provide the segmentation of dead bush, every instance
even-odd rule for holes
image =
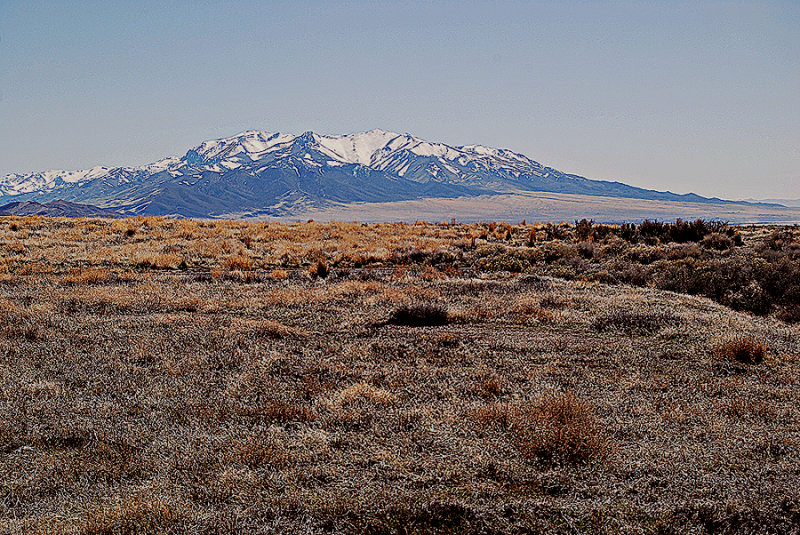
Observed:
[[[366,382],[360,382],[349,386],[333,393],[323,403],[335,423],[353,429],[358,429],[369,425],[383,414],[387,408],[397,403],[397,397],[390,392],[376,387]]]
[[[726,235],[717,232],[706,235],[703,239],[701,244],[704,248],[722,251],[728,250],[732,248],[734,244],[732,239]]]
[[[681,319],[667,312],[632,312],[625,310],[616,310],[608,313],[602,314],[595,319],[593,323],[593,328],[599,331],[616,330],[631,334],[651,334],[658,331],[663,327],[680,325]]]
[[[232,271],[238,270],[241,271],[252,271],[254,265],[253,260],[251,257],[244,255],[236,254],[238,255],[231,255],[224,260],[222,265],[225,270]]]
[[[184,260],[175,254],[161,253],[159,254],[139,257],[136,263],[137,266],[142,268],[159,269],[175,269]]]
[[[610,445],[601,425],[594,415],[594,407],[589,403],[581,400],[571,393],[550,392],[529,403],[515,405],[509,409],[509,429],[519,450],[526,457],[547,462],[582,464],[605,458],[609,452]]]
[[[80,285],[95,284],[105,282],[109,280],[111,276],[108,270],[100,268],[89,268],[85,269],[75,269],[70,274],[66,275],[60,279],[60,283],[67,285]]]
[[[482,518],[471,508],[460,504],[436,502],[422,506],[395,505],[367,520],[359,522],[358,532],[373,535],[454,533],[469,534],[488,533]]]
[[[437,303],[412,303],[403,305],[394,311],[388,321],[389,324],[413,326],[430,326],[443,325],[448,322],[448,312],[445,306]]]
[[[552,283],[548,280],[536,275],[524,275],[517,278],[516,280],[518,284],[534,291],[541,292],[550,289]]]
[[[289,458],[287,451],[281,442],[274,437],[266,434],[256,434],[242,439],[234,440],[230,446],[226,451],[226,460],[230,462],[239,463],[243,464],[252,468],[257,468],[266,465],[274,467],[285,465]]]
[[[25,253],[26,249],[24,243],[17,241],[15,242],[10,242],[5,245],[6,251],[10,253],[21,254]]]
[[[578,256],[578,252],[570,245],[560,241],[554,241],[543,244],[538,250],[538,253],[546,263],[550,263],[567,260]],[[594,248],[592,245],[592,255],[594,255]]]
[[[310,275],[315,278],[323,278],[327,277],[329,273],[329,269],[328,265],[326,261],[323,257],[320,257],[310,266],[309,271]]]
[[[289,273],[285,270],[281,269],[275,269],[270,272],[269,276],[273,279],[278,280],[284,280],[288,278],[289,277]]]
[[[504,378],[494,374],[490,374],[479,379],[471,391],[482,397],[487,399],[501,396],[507,389],[508,383]]]
[[[733,361],[746,364],[754,364],[762,362],[766,353],[766,349],[765,345],[756,341],[749,337],[744,337],[722,342],[714,346],[713,353],[718,359],[726,361]]]
[[[253,416],[268,422],[277,422],[281,423],[294,422],[298,422],[303,423],[312,421],[316,418],[316,414],[312,408],[304,404],[293,401],[287,401],[279,399],[269,399],[263,401],[253,408],[253,410],[245,411],[246,415]]]
[[[156,497],[145,498],[142,494],[128,497],[121,501],[88,511],[86,515],[85,524],[79,533],[86,535],[135,534],[142,533],[167,533],[174,529],[183,519],[182,511],[173,504],[163,499]]]
[[[473,416],[476,422],[482,427],[500,426],[502,428],[507,428],[510,422],[509,415],[509,405],[506,403],[494,403],[477,408],[473,413]]]
[[[514,313],[518,318],[532,320],[536,322],[548,322],[554,319],[553,313],[539,306],[531,304],[521,304],[515,308]]]
[[[306,333],[302,331],[285,325],[279,322],[271,320],[261,320],[255,327],[255,334],[258,336],[276,339],[287,338],[299,338],[304,337]]]
[[[516,447],[527,458],[548,463],[584,464],[606,458],[611,450],[611,445],[600,423],[594,415],[594,407],[589,403],[581,400],[571,393],[553,391],[546,393],[531,401],[512,403],[493,403],[482,407],[473,412],[473,416],[480,426],[487,427],[498,427],[509,432]]]

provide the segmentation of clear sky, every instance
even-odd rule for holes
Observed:
[[[382,128],[457,145],[477,143],[508,148],[563,171],[650,188],[732,198],[800,198],[800,1],[776,2],[232,2],[169,1],[39,2],[0,0],[0,174],[51,169],[78,169],[101,165],[138,165],[181,153],[207,139],[228,136],[250,129],[298,133],[308,130],[331,134]]]

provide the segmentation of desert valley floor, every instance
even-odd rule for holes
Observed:
[[[614,227],[591,224],[402,224],[205,222],[148,218],[110,220],[27,218],[0,219],[0,533],[119,534],[146,533],[797,533],[800,529],[800,289],[800,234],[795,227],[731,227],[701,222]]]

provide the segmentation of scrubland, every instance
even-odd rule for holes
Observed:
[[[114,534],[153,533],[800,533],[800,232],[794,227],[736,227],[706,222],[605,226],[583,221],[572,224],[405,224],[205,222],[148,218],[112,220],[2,218],[0,232],[0,533]]]

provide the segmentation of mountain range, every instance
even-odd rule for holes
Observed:
[[[477,145],[454,146],[426,141],[411,135],[377,129],[348,135],[321,135],[309,131],[299,135],[258,131],[248,131],[232,137],[203,142],[180,157],[168,157],[147,165],[131,167],[97,167],[81,171],[50,171],[0,176],[0,203],[15,201],[47,202],[57,200],[88,204],[126,215],[156,215],[205,218],[286,216],[316,208],[355,203],[379,203],[436,198],[458,198],[526,192],[545,192],[594,196],[700,203],[727,203],[693,194],[682,195],[633,187],[622,183],[589,179],[553,169],[513,151]]]

